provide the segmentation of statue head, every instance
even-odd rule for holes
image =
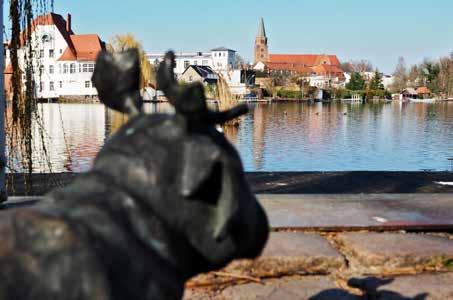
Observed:
[[[186,241],[189,246],[200,258],[200,266],[193,272],[206,271],[221,267],[233,259],[240,258],[253,258],[259,255],[267,240],[269,230],[266,215],[251,190],[246,180],[241,160],[236,150],[216,127],[247,112],[247,106],[241,105],[224,112],[211,111],[207,106],[202,83],[179,85],[174,74],[175,56],[171,51],[166,54],[157,71],[157,88],[162,91],[175,110],[175,114],[147,114],[143,112],[139,87],[140,61],[136,49],[119,54],[101,53],[98,58],[93,78],[94,84],[98,90],[100,99],[107,107],[128,114],[131,120],[108,140],[94,162],[94,170],[116,179],[120,187],[154,214],[164,226]],[[162,242],[156,235],[148,238]]]

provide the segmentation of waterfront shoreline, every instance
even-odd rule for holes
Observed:
[[[369,171],[353,171],[349,172],[246,172],[246,176],[255,194],[328,194],[395,193],[453,193],[453,186],[437,184],[436,182],[453,182],[453,172],[395,172],[383,171],[379,172]],[[79,174],[75,173],[66,173],[44,174],[38,173],[32,175],[33,189],[31,195],[40,196],[55,188],[67,185]],[[26,195],[24,178],[23,174],[9,175],[8,194],[19,196]]]

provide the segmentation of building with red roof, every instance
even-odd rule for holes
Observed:
[[[46,15],[38,16],[32,23],[31,38],[27,38],[27,29],[22,33],[21,40],[22,47],[19,51],[19,57],[23,57],[26,41],[32,41],[35,51],[35,56],[33,62],[34,74],[36,85],[36,94],[38,98],[51,99],[63,97],[73,97],[92,98],[97,96],[97,91],[92,85],[91,80],[96,58],[99,52],[105,50],[105,44],[97,34],[85,34],[79,35],[74,33],[72,26],[72,18],[69,13],[66,19],[60,14],[50,13]],[[9,54],[6,54],[5,81],[5,87],[9,92],[11,84],[8,80],[12,71]],[[21,59],[21,64],[24,64]]]
[[[265,71],[269,73],[275,72],[297,74],[306,79],[312,86],[316,86],[321,88],[344,85],[344,72],[341,68],[340,61],[336,55],[326,54],[273,54],[269,53],[268,44],[268,36],[267,38],[263,19],[261,19],[257,36],[255,40],[255,46],[254,50],[255,64],[254,69],[258,71]]]

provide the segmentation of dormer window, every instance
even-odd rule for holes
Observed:
[[[42,42],[44,43],[52,41],[51,40],[51,36],[48,34],[43,34],[41,40],[42,38]]]

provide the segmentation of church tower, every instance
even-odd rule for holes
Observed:
[[[267,62],[269,57],[268,48],[268,41],[265,30],[264,21],[262,17],[261,20],[257,36],[255,42],[255,50],[254,48],[255,56],[254,54],[255,59],[254,61],[255,63],[262,62]]]

